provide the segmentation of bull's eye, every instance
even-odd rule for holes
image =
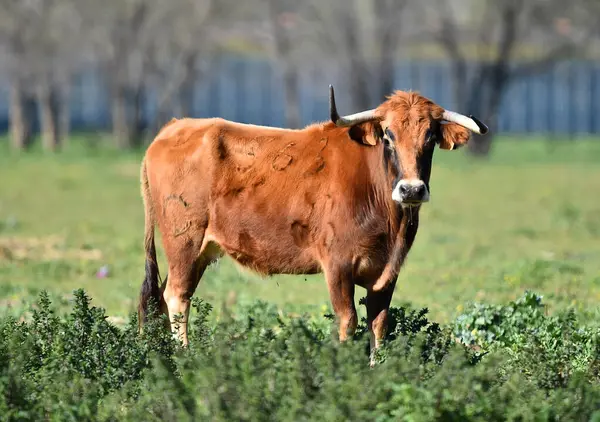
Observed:
[[[388,128],[385,129],[385,134],[389,141],[393,143],[395,141],[395,137],[392,131]]]
[[[436,135],[435,131],[429,129],[426,131],[425,138],[425,143],[426,145],[431,143],[436,142]]]

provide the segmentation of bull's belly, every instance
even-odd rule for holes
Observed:
[[[321,271],[318,252],[318,228],[310,226],[310,217],[311,208],[304,204],[294,207],[288,196],[275,200],[273,196],[255,192],[255,195],[241,194],[216,199],[211,205],[208,231],[221,250],[240,264],[263,275],[282,274],[314,274]]]
[[[311,247],[297,247],[292,236],[281,236],[275,240],[268,233],[256,234],[244,231],[235,232],[231,231],[210,233],[210,240],[217,244],[222,253],[226,254],[242,266],[263,275],[285,274],[296,275],[322,273],[323,269],[317,255],[317,242]],[[347,255],[348,248],[341,248],[329,251],[330,258],[337,256],[331,260],[352,267],[352,279],[359,286],[366,287],[373,283],[383,271],[387,261],[387,255],[379,253],[374,254],[372,249],[368,248],[357,250]]]
[[[227,201],[220,200],[214,203],[210,212],[208,233],[211,240],[218,244],[222,251],[243,266],[264,275],[281,274],[313,274],[328,270],[322,267],[323,262],[352,267],[352,277],[358,285],[368,285],[381,274],[387,261],[389,250],[389,234],[384,231],[386,224],[382,223],[379,230],[367,229],[362,231],[354,226],[346,226],[346,222],[328,223],[323,226],[315,226],[315,220],[309,217],[312,209],[292,206],[292,201],[271,202],[255,196],[250,199],[242,197]],[[319,210],[325,207],[317,205],[315,209]]]
[[[290,239],[280,238],[276,240],[260,234],[247,231],[238,231],[229,230],[225,232],[211,232],[209,239],[217,245],[221,251],[241,265],[262,275],[287,274],[315,274],[321,272],[321,265],[308,249],[300,248],[289,242]]]

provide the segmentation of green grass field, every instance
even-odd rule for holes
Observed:
[[[398,283],[394,297],[395,304],[410,303],[414,306],[430,308],[431,320],[448,321],[470,301],[501,302],[521,296],[526,289],[543,295],[550,310],[572,306],[582,310],[595,311],[600,295],[600,144],[597,140],[555,142],[499,138],[490,160],[473,161],[463,152],[436,151],[431,184],[432,201],[423,208],[419,234]],[[136,308],[139,288],[143,277],[143,212],[139,189],[139,164],[141,153],[123,153],[81,147],[76,142],[68,150],[54,156],[45,156],[36,151],[18,156],[9,153],[3,144],[0,150],[0,309],[18,313],[31,303],[40,290],[47,289],[54,299],[70,300],[74,288],[85,288],[95,305],[106,308],[108,314],[125,319]],[[309,310],[322,312],[330,308],[327,290],[322,276],[283,276],[264,279],[239,269],[227,258],[207,270],[196,293],[219,309],[224,302],[246,302],[261,298],[294,312]],[[96,271],[106,264],[110,270],[107,278],[96,278]],[[160,264],[164,276],[167,267],[160,250]],[[359,288],[356,301],[365,294]]]

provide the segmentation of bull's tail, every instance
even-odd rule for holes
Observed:
[[[143,200],[145,215],[145,235],[144,239],[145,257],[145,276],[141,288],[138,310],[138,317],[140,328],[148,316],[149,302],[153,300],[158,310],[160,299],[160,276],[156,253],[154,234],[154,229],[155,223],[154,212],[146,168],[146,158],[143,159],[141,169],[141,193]]]

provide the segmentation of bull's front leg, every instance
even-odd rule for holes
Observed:
[[[395,244],[389,261],[379,278],[371,287],[367,289],[366,305],[367,309],[367,319],[371,340],[371,354],[370,363],[372,367],[375,362],[374,358],[375,350],[379,347],[385,336],[388,326],[388,313],[396,283],[400,270],[414,242],[418,230],[419,222],[419,217],[418,210],[414,211],[406,208],[403,215]]]
[[[375,292],[369,290],[366,297],[367,319],[368,326],[370,337],[370,365],[374,367],[375,361],[375,352],[380,346],[385,337],[388,326],[388,313],[396,282],[396,276],[389,283],[388,287],[384,290]]]

